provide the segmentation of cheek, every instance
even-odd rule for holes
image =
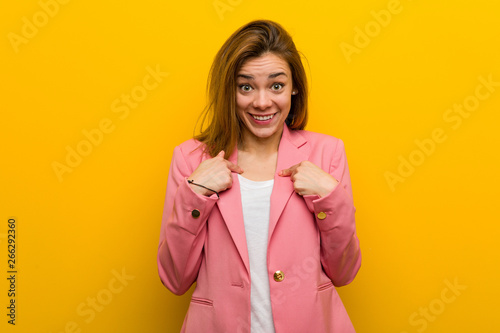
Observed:
[[[248,106],[250,102],[250,99],[246,96],[240,95],[242,94],[237,94],[236,97],[236,104],[239,109],[246,109]]]
[[[291,99],[289,96],[283,95],[284,96],[280,96],[277,100],[276,98],[276,103],[280,108],[283,112],[287,112],[290,110],[291,104]]]

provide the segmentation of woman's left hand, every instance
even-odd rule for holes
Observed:
[[[293,183],[294,189],[296,193],[302,196],[307,195],[316,195],[323,197],[330,193],[336,187],[339,182],[332,176],[311,162],[309,161],[303,161],[279,172],[279,176],[289,177]]]

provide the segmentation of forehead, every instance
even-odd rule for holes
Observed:
[[[250,59],[245,62],[242,66],[238,73],[239,74],[249,74],[253,76],[267,76],[274,73],[279,72],[285,72],[290,78],[290,68],[287,62],[280,57],[272,53],[268,53],[259,57]]]

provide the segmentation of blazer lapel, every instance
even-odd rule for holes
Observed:
[[[283,177],[278,175],[279,171],[283,170],[308,159],[309,153],[307,147],[301,147],[306,143],[306,139],[298,132],[290,131],[285,124],[278,150],[278,158],[276,172],[274,178],[274,184],[271,196],[271,203],[269,227],[269,242],[278,220],[291,196],[294,192],[293,184],[289,177]]]
[[[224,221],[235,244],[249,275],[250,274],[249,265],[249,259],[245,232],[242,208],[240,187],[238,179],[238,173],[231,173],[233,181],[232,187],[229,189],[220,193],[220,197],[217,203],[218,206]],[[237,148],[229,159],[232,163],[237,164]]]

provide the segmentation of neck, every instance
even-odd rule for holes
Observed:
[[[276,133],[272,136],[267,138],[259,138],[245,131],[243,135],[243,141],[238,144],[238,150],[245,152],[251,153],[257,155],[268,155],[273,154],[277,152],[282,135],[282,131]]]

